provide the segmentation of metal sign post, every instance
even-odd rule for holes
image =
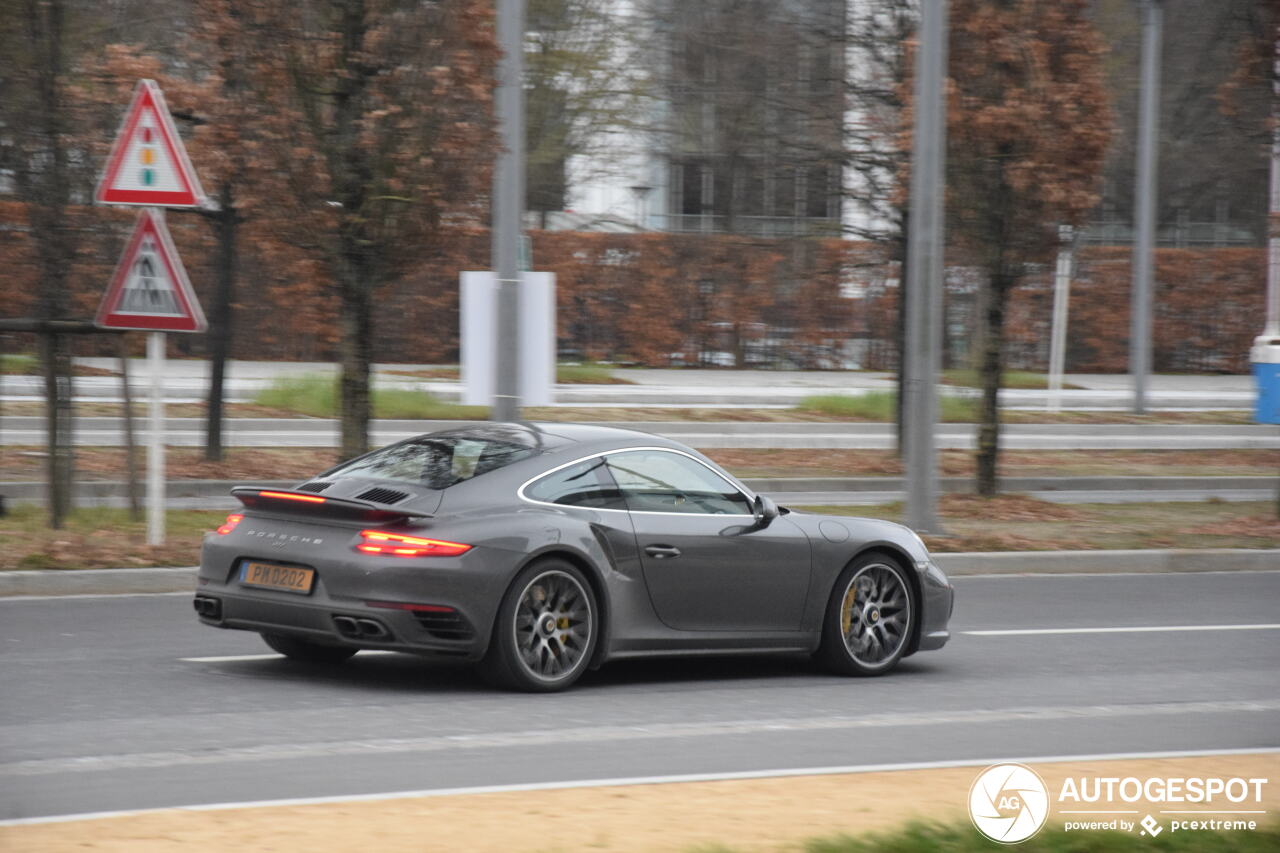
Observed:
[[[165,537],[165,447],[163,386],[166,337],[164,332],[152,332],[148,334],[147,351],[151,380],[147,459],[147,545],[162,545]]]

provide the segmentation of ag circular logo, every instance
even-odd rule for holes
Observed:
[[[989,839],[1002,843],[1017,843],[1032,837],[1044,826],[1049,813],[1049,797],[1046,785],[1037,773],[1025,765],[1009,763],[990,766],[977,776],[971,788],[969,798],[969,813],[976,828]]]

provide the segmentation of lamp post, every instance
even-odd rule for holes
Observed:
[[[492,220],[492,266],[496,273],[496,294],[495,379],[491,418],[496,421],[516,421],[520,418],[519,333],[519,252],[525,185],[523,66],[523,38],[526,0],[497,0],[497,35],[502,54],[498,69],[498,83],[495,104],[500,130],[502,149],[498,157],[494,174]]]
[[[1136,414],[1145,414],[1148,378],[1151,370],[1152,334],[1151,323],[1157,180],[1156,175],[1163,6],[1161,0],[1142,0],[1143,32],[1135,211],[1135,233],[1133,247],[1132,271],[1130,350],[1130,370],[1133,386],[1132,410]]]
[[[904,412],[907,485],[905,523],[919,532],[943,533],[937,514],[938,495],[936,442],[937,408],[937,383],[941,352],[944,213],[943,209],[946,112],[943,91],[947,65],[947,31],[948,9],[946,0],[922,0],[920,48],[916,56],[914,129],[910,197],[910,224],[908,237],[907,324],[903,355],[906,390]]]

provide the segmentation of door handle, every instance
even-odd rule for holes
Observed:
[[[645,547],[644,551],[648,555],[656,559],[662,559],[678,557],[681,553],[679,549],[671,546],[661,545],[651,545]]]

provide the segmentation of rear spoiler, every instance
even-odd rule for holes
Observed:
[[[237,486],[230,491],[246,508],[281,513],[304,515],[310,518],[327,518],[379,522],[399,521],[409,518],[431,518],[432,514],[415,510],[395,508],[359,499],[329,497],[296,490],[262,488],[250,486]]]

